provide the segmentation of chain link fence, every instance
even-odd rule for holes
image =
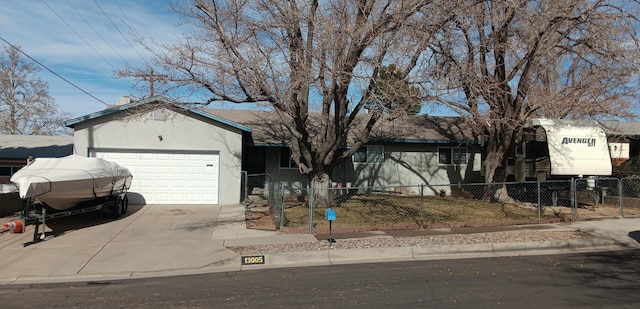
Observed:
[[[620,205],[621,215],[624,217],[640,217],[640,177],[630,177],[628,178],[622,178],[620,184],[619,195],[610,194],[610,190],[607,190],[607,195],[603,196],[606,202],[615,201],[616,196]]]
[[[266,174],[245,175],[245,204],[247,208],[248,228],[263,228],[258,222],[267,215],[272,228],[295,233],[328,233],[329,225],[325,211],[329,208],[335,211],[336,220],[332,221],[331,230],[337,232],[354,232],[378,230],[400,230],[513,225],[568,222],[618,217],[640,217],[640,177],[620,178],[581,178],[564,181],[497,183],[395,186],[391,187],[348,187],[287,189],[274,178]]]
[[[256,229],[282,229],[284,225],[284,190],[282,184],[268,174],[248,174],[243,171],[242,180],[242,199],[245,206],[245,219],[247,228]]]
[[[386,187],[362,187],[315,189],[310,188],[288,193],[284,199],[284,216],[287,222],[281,229],[286,232],[309,233],[328,233],[330,224],[324,215],[328,207],[335,211],[336,218],[331,227],[334,232],[353,232],[377,230],[399,230],[444,228],[468,226],[498,226],[566,222],[607,218],[623,216],[628,217],[640,216],[640,178],[634,179],[600,178],[595,179],[582,178],[571,181],[527,182],[514,183],[426,185]]]

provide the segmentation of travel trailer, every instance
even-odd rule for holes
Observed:
[[[526,124],[521,142],[517,145],[515,156],[509,161],[506,174],[516,181],[536,180],[541,181],[561,179],[568,179],[573,177],[610,176],[612,172],[611,158],[607,141],[607,137],[603,129],[595,123],[578,122],[566,120],[532,119]]]

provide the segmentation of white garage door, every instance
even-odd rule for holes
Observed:
[[[218,204],[219,160],[218,154],[157,153],[107,152],[96,151],[94,155],[119,164],[129,169],[133,176],[132,184],[129,192],[141,194],[146,204]]]

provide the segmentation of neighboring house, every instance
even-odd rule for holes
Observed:
[[[421,184],[427,184],[427,194],[439,194],[441,190],[450,191],[442,187],[428,187],[432,185],[442,185],[482,181],[480,145],[462,126],[459,117],[401,116],[397,118],[386,116],[374,129],[370,135],[366,144],[348,160],[335,167],[331,176],[335,186],[352,187],[383,187],[387,190],[403,186],[417,186],[404,191],[408,193],[417,193]],[[243,168],[249,175],[267,173],[283,183],[287,191],[293,191],[309,186],[309,180],[299,172],[295,163],[291,159],[288,135],[275,114],[266,111],[217,109],[204,109],[206,112],[251,128],[251,134],[244,142]],[[357,141],[355,133],[359,130],[356,123],[343,148],[349,148]],[[309,121],[319,121],[311,114]]]
[[[0,184],[9,182],[10,177],[18,170],[27,164],[28,158],[47,157],[53,158],[66,156],[73,153],[73,136],[51,136],[29,135],[0,135]]]
[[[74,150],[76,154],[93,157],[99,157],[116,162],[130,169],[133,176],[129,197],[131,203],[162,204],[234,204],[241,200],[241,187],[242,135],[251,131],[248,127],[229,121],[193,108],[177,106],[158,96],[144,100],[118,105],[105,110],[69,120],[64,124],[74,129]]]
[[[640,155],[640,123],[636,122],[629,122],[609,121],[602,124],[602,125],[608,137],[608,142],[613,165],[615,166],[620,165],[630,160],[635,164],[639,164],[638,159]]]

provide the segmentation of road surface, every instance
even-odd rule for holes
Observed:
[[[32,285],[7,285],[0,288],[1,308],[281,308],[543,308],[640,308],[640,250],[623,251],[582,254],[402,262],[256,270],[173,277],[112,281]]]

